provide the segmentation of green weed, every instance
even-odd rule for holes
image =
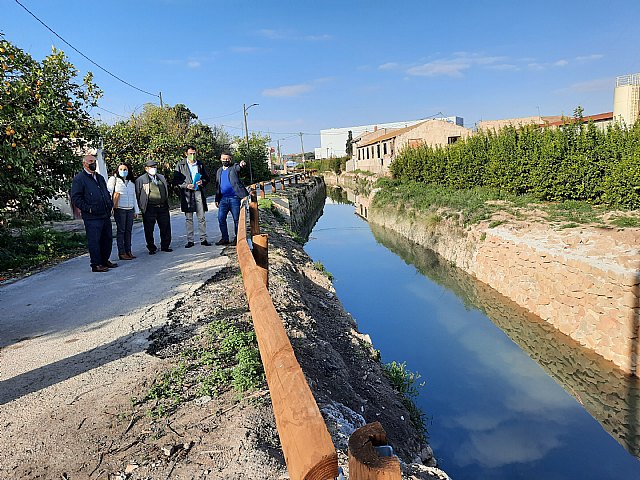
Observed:
[[[327,278],[331,281],[333,281],[334,277],[329,271],[327,271],[323,263],[319,261],[317,261],[313,263],[313,265],[314,269],[322,273],[327,276]]]
[[[257,388],[264,383],[264,374],[256,342],[255,332],[243,330],[233,323],[220,320],[211,323],[200,340],[200,346],[185,349],[181,354],[181,359],[177,366],[162,374],[160,378],[137,403],[143,403],[155,399],[155,405],[150,408],[149,414],[154,417],[170,415],[184,402],[203,396],[215,397],[231,389],[239,393]]]
[[[419,373],[409,371],[406,367],[406,362],[398,363],[394,361],[382,365],[383,371],[389,380],[394,389],[402,395],[402,402],[409,412],[411,422],[420,433],[423,438],[426,438],[427,433],[426,422],[426,414],[419,409],[414,400],[419,394],[418,388],[424,387],[425,381],[417,383],[421,376]]]
[[[640,219],[632,217],[624,216],[618,216],[610,218],[610,223],[620,228],[635,228],[640,227]]]

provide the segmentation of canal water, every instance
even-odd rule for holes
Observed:
[[[640,479],[639,384],[491,289],[452,266],[429,250],[411,243],[393,232],[371,225],[355,214],[354,206],[328,199],[322,216],[314,227],[305,249],[315,261],[320,261],[333,276],[337,293],[346,308],[355,318],[361,331],[370,335],[384,362],[406,362],[409,370],[418,372],[426,382],[415,402],[428,416],[428,436],[440,465],[454,480],[501,479]]]

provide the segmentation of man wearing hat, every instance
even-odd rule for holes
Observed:
[[[143,217],[143,224],[145,237],[148,251],[151,255],[155,254],[157,250],[154,239],[154,233],[155,223],[157,222],[160,233],[160,250],[166,252],[171,252],[171,225],[169,211],[168,197],[169,193],[168,184],[164,176],[157,173],[157,164],[155,160],[148,160],[145,164],[146,173],[137,178],[135,183],[136,195],[139,207]]]

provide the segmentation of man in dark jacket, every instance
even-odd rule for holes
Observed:
[[[218,213],[218,220],[220,230],[222,237],[215,245],[226,245],[230,244],[228,230],[226,221],[229,211],[231,211],[235,226],[233,243],[235,246],[237,234],[241,199],[247,197],[247,190],[240,180],[238,174],[242,168],[247,164],[243,161],[238,164],[232,164],[232,159],[231,154],[226,152],[221,155],[222,166],[218,169],[216,175],[217,187],[217,191],[215,199],[215,205],[219,208]]]
[[[72,203],[81,211],[87,237],[90,259],[90,264],[93,272],[106,272],[110,269],[118,266],[109,260],[112,250],[112,227],[110,218],[113,207],[112,199],[103,176],[96,173],[96,157],[92,155],[86,155],[83,159],[83,170],[75,176],[72,183],[71,196]]]
[[[147,248],[150,255],[156,254],[157,250],[154,238],[154,231],[155,225],[157,222],[160,233],[160,241],[161,251],[166,252],[173,252],[172,248],[170,248],[171,238],[171,224],[168,199],[169,193],[169,186],[164,176],[157,172],[157,162],[154,160],[148,160],[145,164],[145,169],[146,173],[141,175],[137,178],[135,183],[136,195],[139,207],[143,217],[143,226]]]
[[[196,149],[192,146],[188,146],[186,150],[186,158],[181,159],[175,166],[173,180],[173,184],[179,187],[180,191],[181,205],[181,209],[185,214],[187,239],[186,248],[190,248],[194,246],[194,233],[193,212],[197,214],[200,241],[201,245],[208,246],[212,245],[207,241],[205,212],[208,210],[205,191],[206,186],[210,180],[208,173],[204,165],[201,161],[196,159]]]

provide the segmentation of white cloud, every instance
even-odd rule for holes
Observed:
[[[399,65],[398,63],[392,62],[388,62],[378,66],[378,69],[381,70],[389,70],[396,69]]]
[[[464,71],[469,69],[474,66],[478,66],[489,67],[497,63],[507,60],[507,57],[495,56],[486,56],[481,54],[464,52],[455,52],[452,58],[435,60],[424,64],[411,67],[405,73],[416,76],[431,76],[444,75],[454,77],[461,77]]]
[[[552,65],[559,67],[563,67],[568,65],[569,63],[567,60],[563,59],[557,61]]]
[[[200,62],[196,60],[190,60],[187,62],[187,66],[190,68],[198,68],[201,66],[201,62]]]
[[[306,39],[304,40],[315,41],[322,41],[329,40],[333,38],[333,36],[328,34],[321,34],[319,35],[308,35],[302,38]]]
[[[511,64],[497,64],[493,65],[487,66],[488,69],[502,71],[519,71],[520,69],[517,65]]]
[[[447,61],[440,60],[431,62],[409,68],[407,71],[408,74],[416,76],[430,76],[445,75],[455,77],[461,77],[463,71],[469,69],[472,65],[468,62],[447,60]]]
[[[267,89],[263,90],[262,95],[269,97],[295,97],[307,92],[313,90],[313,86],[309,84],[299,84],[295,85],[288,85],[275,88]]]
[[[320,34],[299,35],[291,31],[284,30],[268,29],[262,29],[258,31],[259,35],[272,40],[292,40],[315,41],[324,41],[332,39],[334,37],[332,35],[324,33]]]
[[[576,61],[583,61],[581,62],[588,61],[593,61],[598,60],[604,57],[604,55],[602,54],[592,54],[590,55],[582,56],[578,56],[576,57]]]
[[[262,51],[263,49],[259,47],[250,47],[236,46],[229,49],[234,53],[256,53]]]
[[[284,32],[272,29],[262,29],[258,31],[258,34],[267,38],[272,39],[282,39],[286,37],[285,33]]]
[[[602,78],[600,79],[595,79],[583,82],[580,82],[572,84],[569,87],[556,91],[556,93],[579,92],[578,93],[594,92],[599,91],[613,90],[615,83],[615,78]]]

